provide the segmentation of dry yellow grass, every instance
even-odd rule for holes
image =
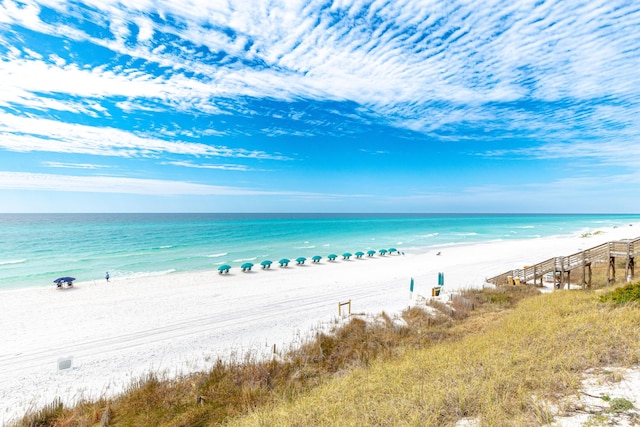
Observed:
[[[258,409],[246,417],[228,421],[227,426],[439,426],[453,425],[462,418],[478,418],[483,426],[498,426],[545,425],[551,420],[553,413],[550,403],[568,395],[577,393],[581,375],[587,368],[606,365],[629,365],[637,363],[640,355],[640,310],[637,305],[613,306],[600,303],[596,294],[579,291],[564,291],[526,299],[517,308],[502,316],[491,315],[455,326],[451,334],[459,334],[462,339],[419,350],[411,350],[394,360],[377,361],[369,366],[356,369],[347,376],[328,382],[301,398]],[[464,332],[468,324],[476,330],[470,335]]]

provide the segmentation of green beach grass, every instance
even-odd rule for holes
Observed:
[[[128,392],[116,398],[81,403],[69,409],[58,403],[27,415],[16,426],[218,426],[448,426],[467,419],[484,426],[548,425],[557,416],[575,409],[566,397],[578,396],[583,375],[587,369],[608,366],[628,367],[637,364],[640,358],[640,307],[635,296],[620,302],[607,296],[617,293],[636,295],[637,284],[611,291],[558,291],[541,295],[533,286],[466,292],[447,310],[412,308],[404,312],[402,322],[383,313],[373,322],[356,317],[330,334],[320,333],[300,348],[293,349],[281,360],[259,362],[248,359],[227,363],[217,362],[208,372],[171,380],[152,375],[132,384]]]

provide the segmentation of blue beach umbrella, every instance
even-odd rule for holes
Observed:
[[[335,260],[337,257],[337,255],[335,254],[330,254],[326,257],[330,260],[328,261],[335,261]]]
[[[288,266],[288,265],[290,261],[289,259],[284,258],[279,261],[280,267],[284,267]]]
[[[397,249],[395,248],[389,248],[388,251],[389,253],[393,253],[397,251]]]
[[[263,269],[264,268],[270,268],[272,261],[268,260],[265,260],[260,263]]]
[[[367,255],[370,257],[374,255],[375,255],[376,251],[372,250],[368,250],[370,251],[367,251]]]
[[[57,284],[58,287],[62,287],[64,283],[67,283],[68,286],[73,286],[73,281],[77,280],[75,278],[67,276],[63,277],[61,277],[54,280],[53,282]]]
[[[379,252],[381,255],[385,255],[387,252],[387,250],[385,249],[380,249]]]
[[[253,263],[247,262],[241,265],[242,272],[243,271],[250,271],[253,266]]]
[[[318,255],[312,257],[312,262],[316,263],[320,262],[320,261],[322,257]]]
[[[231,267],[231,266],[224,264],[218,267],[219,274],[228,273]]]
[[[342,254],[343,258],[344,259],[348,259],[353,255],[350,252],[346,252]]]
[[[296,259],[296,263],[299,265],[303,265],[306,260],[306,258],[304,257],[299,257]]]
[[[361,251],[359,251],[355,253],[355,256],[358,258],[360,258],[365,254]]]

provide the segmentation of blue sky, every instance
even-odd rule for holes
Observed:
[[[524,1],[398,0],[274,1],[230,0],[24,1],[0,0],[0,212],[517,212],[638,213],[640,209],[640,4],[632,1]]]

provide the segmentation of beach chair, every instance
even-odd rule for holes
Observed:
[[[513,277],[511,276],[507,276],[507,284],[511,286],[515,286],[515,282]]]
[[[514,278],[514,284],[515,286],[519,286],[523,284],[522,283],[520,279],[521,278]]]

